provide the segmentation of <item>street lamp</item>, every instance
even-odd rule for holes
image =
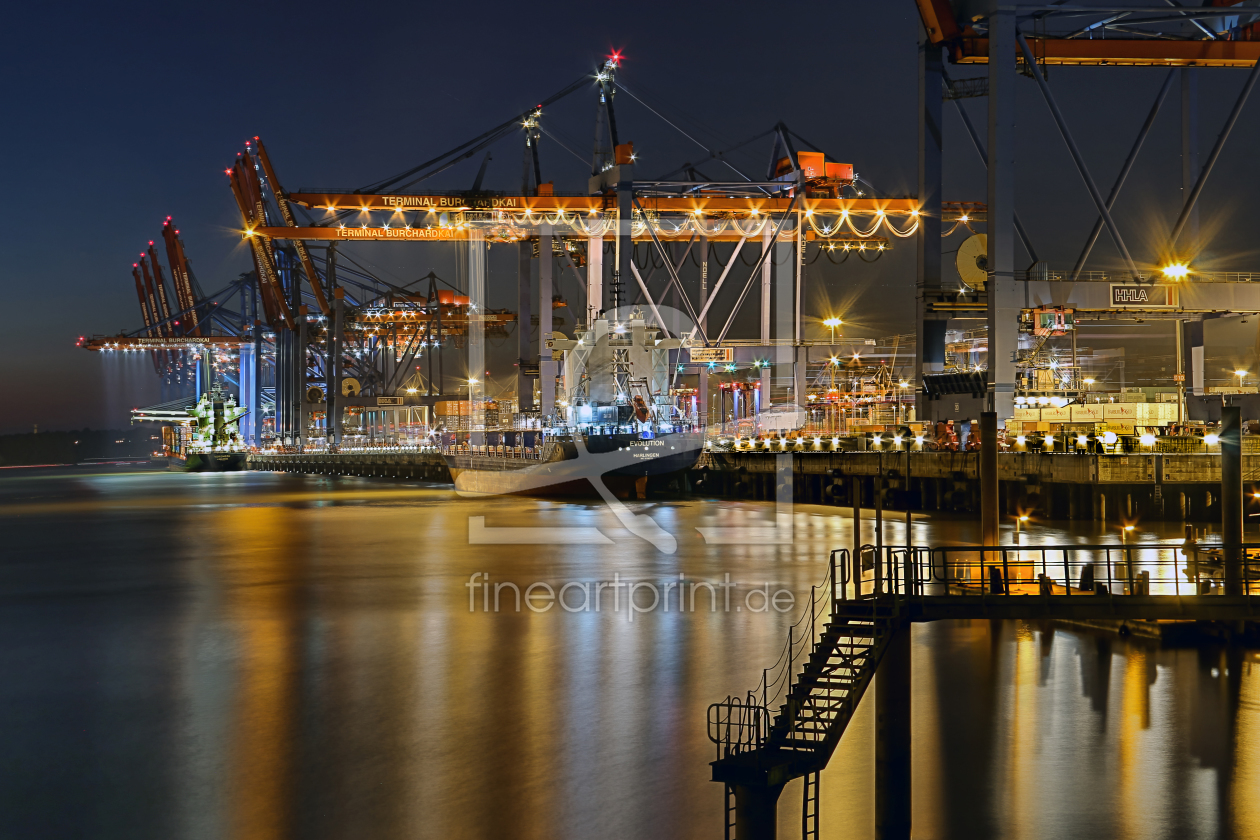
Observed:
[[[1239,388],[1241,389],[1243,385],[1243,380],[1249,373],[1245,370],[1240,369],[1234,371],[1234,375],[1239,378]]]
[[[831,344],[835,344],[835,329],[843,324],[842,320],[838,318],[832,317],[824,320],[823,322],[826,327],[830,328],[831,332]]]

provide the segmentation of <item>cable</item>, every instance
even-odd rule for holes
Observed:
[[[501,132],[510,127],[514,127],[538,109],[549,105],[568,95],[581,87],[590,83],[590,75],[584,75],[557,93],[543,100],[536,108],[532,108],[513,117],[507,121],[475,138],[464,143],[447,152],[395,176],[379,181],[355,191],[357,193],[375,193],[448,158]]]
[[[584,159],[571,149],[556,136],[554,135],[539,123],[537,127],[546,136],[555,142],[586,166],[586,160]]]

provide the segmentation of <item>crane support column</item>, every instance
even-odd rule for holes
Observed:
[[[518,319],[517,324],[518,342],[517,389],[518,410],[524,412],[534,410],[532,378],[525,373],[526,365],[532,365],[533,358],[530,326],[532,322],[531,305],[531,254],[532,244],[527,238],[518,242]]]
[[[875,677],[875,715],[875,835],[878,840],[908,840],[911,836],[911,661],[910,626],[906,624],[893,631]]]
[[[327,404],[327,426],[330,445],[341,446],[343,432],[343,409],[341,405],[341,388],[343,356],[344,318],[345,305],[343,288],[336,285],[333,289],[333,311],[332,330],[327,344],[329,356],[329,372],[331,380],[328,391]],[[334,271],[331,258],[328,263],[330,276]]]
[[[556,364],[552,359],[552,352],[546,344],[552,338],[553,316],[552,293],[552,271],[554,260],[552,252],[553,226],[548,224],[539,225],[539,314],[539,346],[540,362],[539,367],[540,411],[544,417],[555,413]]]
[[[981,451],[980,457],[981,527],[981,544],[985,546],[997,546],[999,539],[999,486],[998,470],[997,413],[992,411],[983,411],[980,418]]]
[[[1015,115],[1016,49],[1016,22],[1013,8],[996,0],[989,0],[990,42],[988,119],[988,187],[987,191],[989,279],[987,283],[988,327],[988,379],[991,408],[1002,421],[1013,417],[1019,308],[1021,302],[1014,277]]]
[[[700,282],[698,307],[700,312],[705,312],[707,306],[709,290],[708,281],[709,252],[710,246],[708,236],[701,236],[699,241]],[[705,425],[709,423],[708,404],[708,370],[706,365],[700,365],[697,371],[698,390],[697,411],[699,422]],[[707,335],[707,313],[700,318],[698,325],[702,334]]]
[[[466,288],[469,296],[468,335],[468,365],[470,410],[469,421],[470,429],[484,428],[485,422],[484,394],[485,366],[485,338],[484,313],[486,306],[486,248],[483,231],[474,229],[469,231],[467,259],[468,280]],[[484,431],[479,439],[474,438],[478,444],[484,439]]]
[[[1222,536],[1224,567],[1223,571],[1225,595],[1244,595],[1242,560],[1243,552],[1240,546],[1243,540],[1243,492],[1241,466],[1241,408],[1237,406],[1224,406],[1222,410],[1220,435],[1221,461],[1221,490]]]
[[[308,422],[308,409],[306,397],[307,384],[306,379],[306,361],[308,341],[308,307],[300,304],[297,308],[298,317],[295,367],[294,376],[294,403],[296,410],[296,428],[294,434],[296,442],[300,449],[305,447]]]
[[[329,400],[329,428],[336,446],[341,446],[341,425],[344,419],[345,409],[341,408],[341,361],[346,352],[340,347],[345,335],[345,290],[339,286],[333,289],[333,340],[329,341],[329,350],[333,357],[333,396]]]
[[[931,44],[925,32],[919,50],[919,170],[918,197],[920,202],[919,231],[917,239],[916,350],[914,385],[916,392],[916,420],[927,419],[927,401],[922,385],[923,373],[943,371],[945,333],[944,322],[933,322],[930,330],[926,325],[927,295],[938,292],[941,284],[941,220],[939,211],[942,191],[942,59],[940,46]]]
[[[761,326],[760,337],[762,344],[766,346],[770,345],[771,333],[770,327],[771,307],[772,255],[763,257],[761,284]],[[772,216],[765,226],[763,234],[762,247],[763,254],[772,248],[773,234]]]
[[[797,262],[795,234],[780,236],[774,247],[775,317],[774,345],[772,358],[774,375],[769,383],[790,387],[794,384],[794,359],[793,346],[795,338],[795,295]],[[772,406],[771,390],[765,389],[762,395],[762,409]]]
[[[252,422],[254,433],[254,445],[261,446],[263,442],[263,435],[265,424],[265,419],[262,400],[262,375],[263,371],[262,362],[262,322],[255,317],[252,330],[253,338],[255,373],[253,380],[253,388],[251,396]],[[257,289],[256,284],[254,289],[255,301],[253,309],[256,316],[258,307],[256,301]]]
[[[254,378],[256,374],[256,357],[254,353],[254,346],[252,342],[240,345],[238,352],[238,387],[239,397],[238,404],[249,411],[247,418],[259,409],[258,405],[253,401],[254,385]],[[242,429],[242,436],[247,444],[254,444],[253,436],[248,430],[253,427],[247,420]]]

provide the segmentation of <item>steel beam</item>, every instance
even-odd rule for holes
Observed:
[[[1134,280],[1140,279],[1140,275],[1112,217],[1106,203],[1102,197],[1068,128],[1066,122],[1022,33],[1017,33],[1016,37],[1021,51],[1040,89],[1058,129],[1074,161],[1092,199],[1117,247],[1120,251]]]
[[[1180,71],[1183,77],[1188,69],[1170,70],[1126,159],[1107,198],[1106,206],[1108,210],[1112,208],[1135,162],[1139,152],[1171,87],[1173,81]],[[1094,225],[1073,269],[1072,280],[1077,280],[1104,225],[1104,220],[1100,214]],[[1183,186],[1185,183],[1185,169],[1183,164]],[[1194,232],[1197,239],[1197,218]]]
[[[551,224],[544,224],[539,227],[538,317],[539,321],[538,348],[540,361],[539,366],[540,411],[544,417],[555,412],[555,390],[556,364],[552,359],[552,352],[547,346],[547,341],[552,338],[553,317],[552,286],[554,261],[552,252],[553,228]],[[484,370],[478,372],[484,374]]]
[[[517,393],[518,411],[533,411],[533,378],[523,373],[527,365],[531,365],[536,357],[531,339],[532,309],[531,299],[532,249],[532,242],[528,240],[518,241],[517,278],[517,303],[518,307],[517,330],[518,361],[517,370]]]
[[[727,263],[707,299],[703,302],[697,325],[691,330],[687,338],[688,342],[693,341],[696,333],[699,329],[699,324],[707,324],[707,315],[710,308],[730,271],[733,267],[740,252],[748,237],[744,236],[738,240]],[[725,329],[718,340],[724,337]]]
[[[336,276],[336,244],[330,244],[326,251],[325,266],[325,278],[328,284],[331,299],[330,314],[325,335],[325,432],[326,444],[330,446],[335,445],[339,442],[337,423],[338,413],[341,407],[339,403],[340,387],[338,365],[344,320],[344,291],[339,297]]]
[[[1221,496],[1224,591],[1227,596],[1239,596],[1244,594],[1243,576],[1243,550],[1240,546],[1243,542],[1243,493],[1241,455],[1241,408],[1237,406],[1222,406],[1219,438],[1221,450]]]
[[[632,274],[652,313],[658,325],[664,333],[666,337],[670,337],[669,332],[665,325],[662,317],[646,283],[639,273],[636,265],[631,261],[630,266]]]
[[[772,257],[770,253],[775,236],[775,232],[772,225],[766,225],[763,231],[762,244],[762,257],[760,291],[760,339],[763,345],[769,345],[771,334],[771,317]]]
[[[1014,12],[1008,7],[999,7],[999,0],[989,0],[991,36],[1002,44],[998,54],[1009,56],[1009,60],[989,63],[987,210],[989,276],[987,282],[989,408],[1005,419],[1012,416],[1016,373],[1015,363],[1019,302],[1014,275],[1015,119],[1015,87],[1016,75],[1015,46],[1016,24]]]
[[[1187,204],[1197,175],[1201,169],[1199,150],[1199,130],[1198,72],[1195,68],[1185,67],[1180,69],[1181,129],[1181,198],[1183,207]],[[1192,209],[1187,222],[1192,252],[1197,250],[1200,240],[1199,212],[1197,204]]]
[[[1137,66],[1249,67],[1260,58],[1260,41],[1146,40],[1111,38],[1089,40],[1080,39],[1047,38],[1037,40],[1038,60],[1047,65]],[[958,64],[983,64],[989,62],[990,53],[1010,54],[993,48],[990,38],[962,38],[949,45],[952,62]],[[1021,7],[1020,11],[1026,15],[1032,7]],[[1225,14],[1225,10],[1211,14]]]
[[[761,406],[763,410],[773,404],[771,391],[776,383],[793,383],[794,361],[793,347],[795,332],[795,278],[798,261],[796,257],[796,236],[789,239],[781,236],[775,245],[774,266],[775,298],[774,302],[775,322],[774,331],[776,342],[773,353],[773,365],[763,368],[763,390]]]
[[[937,92],[941,89],[943,78],[942,49],[929,43],[926,32],[919,46],[918,196],[926,211],[920,213],[917,241],[916,289],[916,345],[915,362],[916,414],[918,420],[926,417],[927,399],[922,388],[922,377],[925,371],[936,372],[944,366],[928,359],[936,359],[936,347],[929,347],[924,325],[927,306],[925,296],[941,288],[942,260],[941,215],[933,210],[940,206],[942,190],[942,164],[943,130],[941,100]],[[942,341],[940,351],[944,350]]]
[[[398,211],[422,213],[456,212],[470,210],[492,210],[518,214],[552,214],[562,211],[568,214],[598,214],[606,211],[606,197],[601,194],[589,196],[495,196],[489,197],[440,194],[420,194],[292,193],[289,201],[317,210],[394,213]],[[693,215],[698,209],[702,213],[733,213],[749,217],[753,214],[778,213],[792,206],[819,214],[836,215],[846,211],[851,215],[872,217],[881,212],[891,216],[909,217],[921,208],[918,198],[800,198],[794,204],[793,197],[767,196],[729,198],[703,195],[680,197],[641,195],[638,200],[652,214],[670,214]],[[633,186],[633,165],[623,164],[620,168],[621,182]],[[287,227],[275,227],[277,238],[284,238]]]
[[[986,167],[988,163],[988,157],[984,145],[970,118],[961,102],[957,100],[953,100],[956,109],[967,130],[974,147]],[[1016,233],[1029,256],[1031,263],[1037,263],[1038,257],[1017,212],[1012,208],[1013,225]]]
[[[1253,67],[1213,148],[1188,197],[1179,218],[1175,224],[1169,240],[1170,248],[1174,247],[1180,234],[1188,223],[1197,201],[1246,102],[1260,75],[1260,60]]]
[[[998,451],[997,439],[998,417],[997,412],[987,411],[981,413],[980,422],[981,447],[980,462],[981,524],[981,544],[985,546],[997,546],[999,542],[1000,525]]]
[[[529,333],[529,328],[533,323],[533,305],[530,301],[530,276],[533,272],[533,243],[523,238],[517,245],[517,409],[524,412],[533,411],[534,405],[534,391],[533,378],[524,373],[525,365],[531,365],[537,357]]]

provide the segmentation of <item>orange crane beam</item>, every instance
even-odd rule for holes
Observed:
[[[500,210],[512,213],[593,213],[615,211],[615,196],[508,196],[474,197],[454,195],[407,195],[316,193],[291,193],[288,200],[315,210],[342,211],[421,211],[444,212]],[[775,213],[787,210],[793,199],[767,197],[729,198],[703,195],[692,197],[639,197],[646,211],[663,214],[688,214],[749,216],[759,213]],[[920,212],[920,203],[915,198],[802,198],[797,204],[801,211],[828,214],[876,215],[880,214],[910,216]]]
[[[164,287],[156,285],[143,251],[139,261],[139,266],[142,272],[145,285],[148,291],[151,309],[154,315],[154,320],[158,327],[159,335],[165,336],[173,334],[172,326],[169,321],[170,315]]]
[[[271,188],[283,220],[288,227],[297,227],[289,202],[272,167],[265,149],[260,139],[255,137],[258,157]],[[305,242],[301,239],[292,239],[321,313],[326,316],[331,315],[331,309],[327,301]]]
[[[1226,40],[1209,41],[1189,40],[1185,41],[1106,39],[1029,39],[1029,43],[1039,63],[1051,65],[1106,66],[1141,66],[1253,67],[1260,58],[1260,40],[1252,41]],[[989,55],[988,38],[964,37],[948,45],[951,60],[957,64],[987,64]]]
[[[132,337],[120,335],[118,336],[96,336],[86,339],[82,339],[77,343],[81,348],[92,351],[119,350],[167,349],[180,350],[193,346],[218,347],[228,349],[238,349],[242,346],[252,343],[252,338],[236,336],[182,336],[160,337]]]
[[[135,285],[141,308],[144,323],[147,335],[153,337],[155,332],[151,315],[146,297],[146,293],[138,263],[133,265],[133,274]],[[161,374],[161,363],[155,350],[151,355],[155,373]]]
[[[1254,23],[1242,28],[1241,37],[1229,40],[1168,40],[1113,37],[1095,39],[1040,38],[1030,33],[1028,40],[1039,63],[1050,65],[1127,66],[1160,66],[1251,67],[1260,61],[1260,26]],[[989,42],[988,37],[979,37],[968,21],[960,21],[955,17],[950,0],[915,0],[921,19],[931,42],[948,48],[951,61],[956,64],[988,64]],[[1200,6],[1221,7],[1223,11],[1237,6],[1238,0],[1210,0]],[[1170,13],[1177,8],[1170,5]]]
[[[162,233],[165,245],[165,249],[179,308],[187,313],[186,317],[189,323],[189,328],[183,331],[187,334],[201,335],[199,316],[195,308],[196,302],[192,287],[191,277],[182,243],[178,236],[179,231],[175,229],[169,216],[164,224]]]
[[[289,330],[296,330],[296,323],[285,299],[268,241],[261,237],[249,237],[255,265],[260,282],[265,311],[269,325],[276,329],[281,319]],[[248,227],[254,227],[266,221],[260,186],[256,173],[249,161],[238,160],[228,172],[233,192],[244,221]]]
[[[261,227],[247,231],[247,237],[273,239],[331,241],[461,241],[469,239],[469,231],[465,228],[444,227],[412,228],[400,225],[393,227]],[[857,237],[850,234],[839,234],[825,239],[830,242],[878,247],[887,243],[887,238],[882,236]],[[727,230],[707,236],[709,242],[734,242],[744,237],[739,232]],[[693,232],[689,228],[681,230],[677,237],[657,233],[664,238],[689,238]],[[635,241],[651,241],[650,233],[643,233],[633,237]],[[811,230],[806,232],[806,240],[813,241],[822,239]],[[605,239],[614,240],[617,234],[611,231],[604,235]],[[491,235],[486,238],[492,241],[496,238]]]

